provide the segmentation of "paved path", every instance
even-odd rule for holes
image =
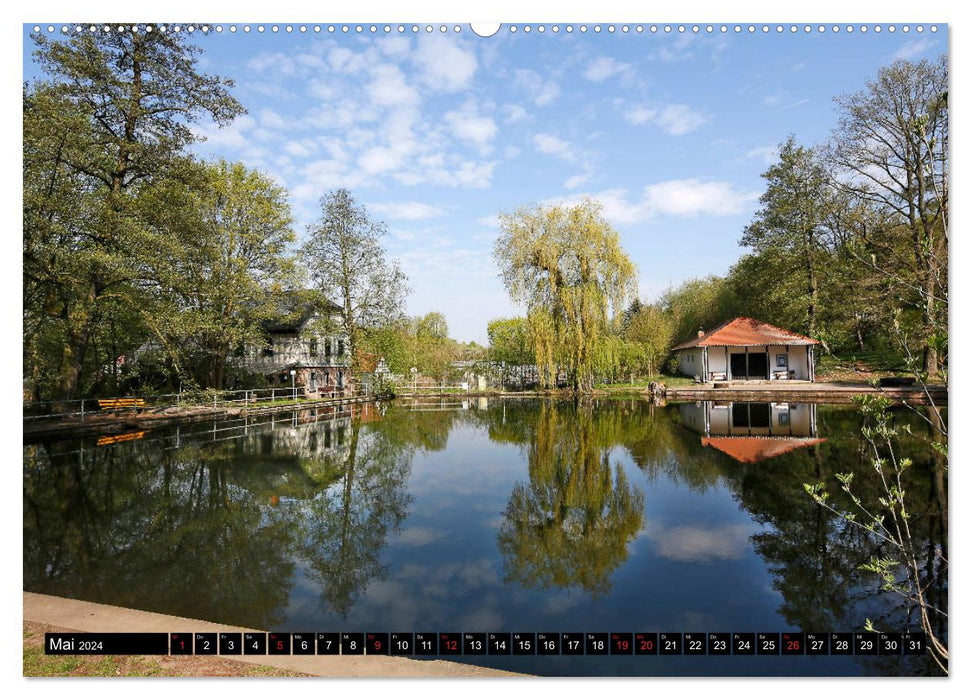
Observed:
[[[168,632],[259,631],[210,622],[46,595],[23,592],[23,619],[68,631],[91,632]],[[319,676],[343,678],[358,677],[525,677],[516,673],[441,660],[420,660],[402,657],[378,656],[241,656],[221,656],[235,661],[292,670]]]

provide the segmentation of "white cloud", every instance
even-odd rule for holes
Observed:
[[[455,39],[438,35],[422,36],[418,41],[418,47],[411,57],[421,71],[421,80],[430,88],[447,92],[455,92],[468,85],[477,68],[477,60],[472,52],[463,49]]]
[[[646,186],[640,199],[631,198],[625,189],[613,189],[590,193],[580,193],[566,197],[546,200],[546,204],[556,204],[575,205],[588,197],[602,203],[607,219],[619,224],[641,223],[662,216],[689,218],[700,216],[724,216],[742,213],[760,196],[758,191],[742,191],[725,181],[704,181],[696,179],[666,181]]]
[[[689,133],[699,128],[709,121],[710,117],[684,104],[667,104],[654,107],[642,105],[630,105],[619,99],[614,103],[617,108],[621,110],[623,118],[630,123],[637,126],[652,124],[666,133],[673,135],[681,135]]]
[[[242,148],[249,145],[247,132],[252,132],[257,126],[256,121],[249,115],[241,115],[228,125],[221,128],[214,124],[210,126],[197,126],[194,130],[197,135],[205,139],[207,146],[234,148]]]
[[[285,54],[277,52],[278,53],[262,53],[247,61],[247,69],[257,72],[269,71],[276,75],[292,76],[296,71],[295,61],[289,56]]]
[[[407,201],[403,202],[381,202],[370,204],[369,208],[381,215],[392,219],[411,220],[420,220],[438,217],[446,213],[445,209],[416,201]]]
[[[670,46],[663,45],[656,51],[651,54],[651,58],[667,62],[677,62],[693,57],[693,52],[689,50],[693,42],[693,36],[685,34],[676,38]]]
[[[476,219],[476,223],[485,227],[490,228],[498,228],[499,220],[497,215],[489,215]]]
[[[896,51],[893,55],[894,60],[898,59],[911,60],[922,54],[934,44],[934,40],[929,38],[917,39],[907,42]]]
[[[662,130],[673,135],[682,135],[698,129],[709,120],[707,116],[690,108],[689,106],[681,104],[671,104],[664,107],[654,120]]]
[[[731,525],[708,529],[692,526],[682,526],[663,531],[652,537],[657,541],[657,551],[660,556],[677,561],[701,562],[715,560],[726,560],[742,558],[749,549],[750,528],[744,525]]]
[[[367,61],[363,56],[343,47],[333,47],[327,55],[327,62],[331,70],[336,73],[347,74],[355,73],[360,71],[367,67]]]
[[[440,530],[417,526],[403,529],[395,542],[400,545],[418,547],[423,546],[444,538],[444,533]]]
[[[553,134],[545,133],[540,133],[533,136],[533,142],[534,146],[538,152],[560,158],[564,160],[571,161],[575,159],[575,155],[572,148],[569,144]]]
[[[308,162],[299,171],[299,177],[293,179],[298,183],[290,189],[292,199],[297,203],[315,201],[327,191],[340,186],[355,187],[361,183],[361,175],[355,171],[348,171],[345,162],[332,159],[321,159]]]
[[[543,202],[543,204],[560,204],[566,206],[574,206],[586,199],[593,199],[600,203],[603,207],[604,216],[612,222],[620,224],[639,223],[651,218],[651,212],[644,202],[635,202],[628,199],[626,190],[620,189],[613,189],[592,193],[580,193],[566,197],[550,199]]]
[[[563,186],[566,189],[575,189],[582,186],[591,179],[591,173],[583,173],[581,174],[575,175],[566,180]]]
[[[530,98],[536,105],[541,106],[548,104],[557,98],[560,93],[560,87],[553,81],[544,80],[539,74],[534,71],[523,69],[516,69],[514,72],[514,80],[516,85],[522,88],[528,93]]]
[[[403,36],[386,36],[376,43],[379,51],[386,56],[397,59],[402,59],[406,57],[410,51],[411,45],[410,38]]]
[[[528,112],[520,105],[511,104],[503,106],[501,110],[505,116],[504,123],[511,124],[524,120],[528,117]]]
[[[630,65],[616,60],[610,57],[598,57],[589,64],[584,72],[584,76],[589,80],[596,82],[602,82],[613,76],[618,75],[629,77],[632,73]]]
[[[670,180],[645,187],[645,202],[651,211],[656,213],[682,217],[694,217],[699,215],[722,216],[742,213],[760,194],[756,191],[739,191],[732,184],[722,181],[702,181],[697,179]]]
[[[316,143],[311,139],[290,140],[284,145],[283,150],[290,155],[299,158],[305,158],[311,156],[318,148]]]
[[[629,122],[634,125],[645,125],[657,116],[657,110],[648,108],[643,106],[634,106],[624,111],[623,116]]]
[[[481,149],[486,149],[497,132],[497,126],[491,117],[482,116],[474,102],[468,101],[458,110],[449,112],[445,115],[444,120],[450,131],[456,138],[473,143]]]
[[[277,113],[269,109],[262,109],[259,114],[259,121],[262,126],[269,129],[287,129],[287,122]]]
[[[415,105],[418,101],[418,93],[414,88],[407,84],[404,74],[395,64],[380,64],[372,68],[370,72],[371,79],[366,88],[367,95],[375,105],[382,107],[391,107],[405,105]]]
[[[358,159],[358,164],[365,173],[373,175],[397,169],[403,160],[403,156],[400,152],[386,146],[376,146],[365,151]]]

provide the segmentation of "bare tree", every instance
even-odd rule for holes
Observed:
[[[320,199],[321,215],[318,221],[308,227],[309,237],[302,249],[303,259],[315,287],[341,307],[341,326],[349,341],[348,350],[352,363],[356,363],[360,329],[392,323],[403,317],[405,300],[408,293],[407,278],[396,260],[388,262],[381,240],[386,234],[386,225],[369,217],[364,206],[357,203],[348,190],[340,187]]]

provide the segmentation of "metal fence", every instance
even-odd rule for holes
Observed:
[[[90,416],[112,412],[119,409],[113,408],[101,409],[101,405],[111,402],[128,402],[135,400],[139,402],[137,406],[139,410],[160,410],[170,408],[194,408],[211,407],[214,411],[228,406],[271,405],[280,401],[286,404],[309,400],[350,399],[370,396],[369,386],[356,391],[337,391],[308,393],[304,387],[227,390],[202,390],[163,394],[71,400],[23,402],[23,420],[31,420],[56,418],[79,417],[81,421]]]

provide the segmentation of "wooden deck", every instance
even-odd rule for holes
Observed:
[[[666,388],[666,398],[670,400],[727,400],[750,401],[781,401],[831,403],[849,403],[858,395],[882,395],[897,403],[927,404],[932,401],[936,404],[947,404],[948,394],[946,387],[936,385],[928,387],[926,393],[922,387],[874,387],[864,383],[787,381],[747,381],[729,382],[728,386],[722,387],[723,382],[718,382],[719,387],[715,388],[714,383],[703,383],[692,386]]]

